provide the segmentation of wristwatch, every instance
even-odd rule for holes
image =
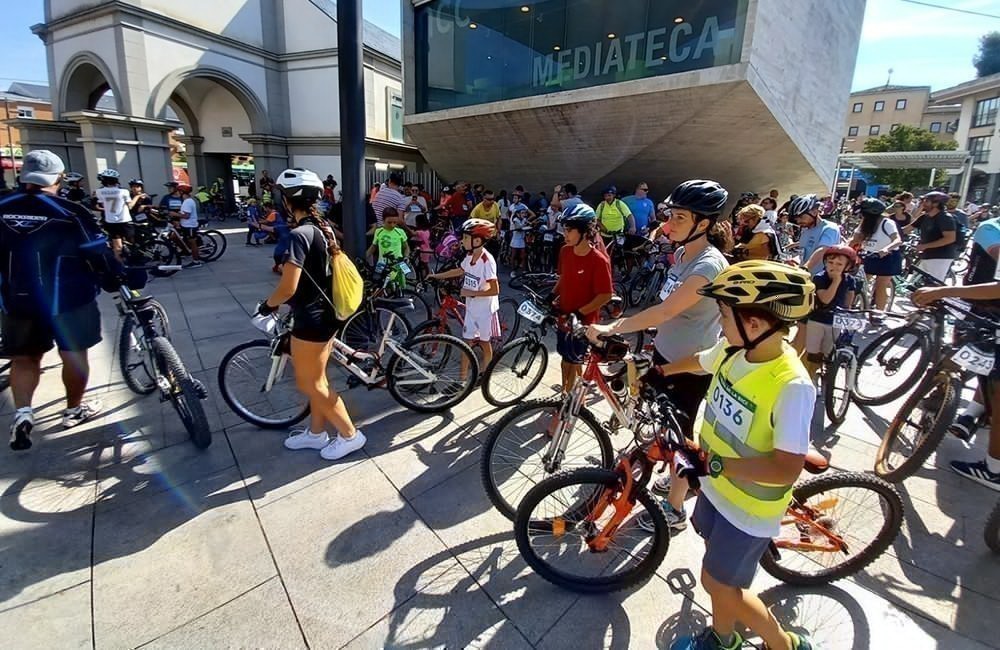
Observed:
[[[713,478],[717,478],[723,471],[724,467],[722,457],[716,454],[709,458],[707,466],[708,474]]]

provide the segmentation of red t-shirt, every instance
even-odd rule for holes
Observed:
[[[610,261],[606,255],[593,248],[587,255],[581,256],[577,255],[571,246],[567,245],[560,250],[559,265],[560,288],[559,305],[561,311],[567,314],[578,310],[594,299],[597,295],[614,293]],[[599,310],[585,317],[588,324],[598,322],[600,314]]]
[[[460,192],[455,192],[444,202],[448,216],[453,217],[461,217],[466,215],[466,207],[464,194]]]

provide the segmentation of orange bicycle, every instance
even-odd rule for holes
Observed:
[[[680,473],[689,475],[693,489],[699,486],[691,472],[697,453],[684,438],[679,424],[684,415],[668,398],[647,396],[633,421],[634,444],[619,456],[613,470],[599,467],[580,468],[546,478],[530,489],[518,507],[514,524],[515,538],[521,555],[539,575],[556,585],[581,593],[605,593],[640,585],[652,577],[667,553],[670,535],[665,513],[646,487],[658,463],[662,473],[669,463],[677,463]],[[903,501],[891,485],[873,475],[847,472],[815,477],[796,486],[780,532],[760,561],[766,572],[790,584],[811,585],[828,583],[855,573],[871,563],[889,547],[902,527]],[[809,452],[804,469],[815,474],[826,472],[830,465],[817,452]]]

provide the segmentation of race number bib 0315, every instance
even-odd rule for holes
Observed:
[[[745,443],[748,438],[756,406],[737,392],[725,377],[720,376],[711,391],[709,405],[715,416],[716,427],[720,426],[728,431],[740,441]]]
[[[995,359],[993,355],[986,354],[971,345],[965,345],[956,353],[952,357],[953,361],[963,368],[979,375],[989,375],[993,369]]]
[[[463,288],[467,290],[472,290],[474,291],[479,290],[479,286],[480,282],[478,277],[468,273],[465,273],[464,277],[464,281]]]
[[[672,276],[668,276],[659,294],[659,298],[661,301],[666,300],[667,297],[672,294],[680,283]]]

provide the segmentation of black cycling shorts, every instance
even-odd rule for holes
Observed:
[[[132,222],[120,223],[109,223],[105,222],[104,229],[107,233],[109,239],[124,239],[130,241],[134,239],[134,228]]]
[[[198,227],[188,227],[182,226],[178,228],[182,238],[187,240],[194,239],[198,238]]]
[[[330,306],[315,306],[293,309],[293,320],[291,336],[298,339],[310,342],[321,343],[330,341],[341,327],[342,323],[336,319]]]
[[[687,416],[687,421],[681,423],[684,428],[683,434],[691,440],[694,436],[694,424],[701,404],[707,394],[712,378],[710,374],[698,374],[686,373],[667,376],[663,376],[653,367],[646,376],[646,382],[659,394],[667,395]],[[658,351],[654,351],[653,363],[658,367],[669,362]]]
[[[53,316],[47,315],[23,317],[0,314],[0,335],[2,335],[2,348],[0,352],[1,357],[26,356],[39,356],[51,350],[54,345],[61,351],[73,352],[87,350],[102,341],[101,332],[100,312],[96,300],[85,305],[74,310]]]

